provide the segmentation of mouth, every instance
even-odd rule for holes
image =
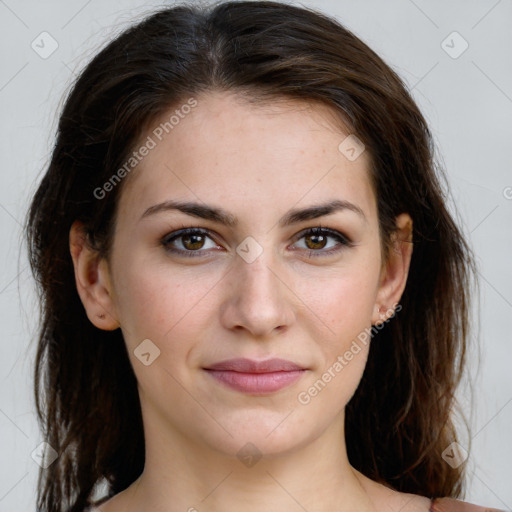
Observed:
[[[266,394],[273,393],[291,385],[297,381],[303,376],[307,369],[290,361],[282,359],[271,359],[263,361],[259,361],[248,359],[231,359],[211,365],[202,369],[219,383],[237,391],[250,394]]]

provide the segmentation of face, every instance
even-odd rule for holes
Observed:
[[[367,151],[351,161],[337,148],[348,134],[341,131],[327,107],[297,102],[248,105],[229,93],[211,93],[197,98],[198,104],[159,140],[152,131],[147,133],[156,143],[129,178],[121,194],[109,266],[102,267],[108,292],[100,300],[121,327],[138,383],[146,431],[158,436],[167,431],[191,443],[233,455],[249,441],[266,454],[279,454],[312,441],[334,425],[341,425],[344,408],[360,382],[369,349],[368,331],[378,318],[376,307],[391,308],[403,289],[407,265],[395,265],[389,273],[381,258],[376,199],[369,180]],[[234,362],[232,366],[218,363],[243,358],[256,363],[276,358],[289,362],[271,365]],[[196,203],[196,208],[174,209],[172,203]]]

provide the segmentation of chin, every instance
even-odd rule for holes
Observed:
[[[204,433],[203,439],[209,447],[230,457],[234,457],[243,462],[245,457],[256,459],[277,457],[286,453],[290,453],[312,442],[320,433],[315,431],[319,429],[318,422],[310,426],[298,417],[297,411],[290,413],[293,409],[289,408],[282,412],[265,412],[260,410],[252,412],[246,412],[242,415],[231,415],[229,421],[223,420],[222,416],[218,416],[218,421],[227,431],[221,428],[211,429]],[[296,415],[297,417],[292,422],[292,417]]]

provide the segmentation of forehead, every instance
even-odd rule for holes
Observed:
[[[329,199],[344,199],[357,203],[370,219],[375,213],[375,200],[368,173],[370,158],[366,150],[352,162],[339,149],[339,145],[349,134],[340,118],[327,105],[295,100],[270,101],[263,104],[252,104],[233,94],[215,92],[195,97],[196,104],[192,109],[174,106],[156,120],[140,141],[152,146],[129,177],[121,195],[119,215],[133,219],[152,204],[172,199],[201,201],[230,210],[237,210],[236,215],[244,221],[243,215],[258,214],[269,219],[293,207],[305,206]]]

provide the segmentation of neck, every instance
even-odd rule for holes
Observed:
[[[264,455],[256,462],[255,454],[248,453],[248,457],[242,460],[196,444],[180,435],[162,436],[157,432],[146,431],[146,461],[144,470],[138,480],[122,493],[131,510],[150,510],[172,512],[205,512],[209,511],[238,512],[242,509],[246,512],[267,511],[312,512],[330,510],[342,512],[373,512],[377,510],[370,496],[369,480],[354,469],[348,462],[344,437],[344,416],[340,415],[323,433],[303,446],[283,454]]]

